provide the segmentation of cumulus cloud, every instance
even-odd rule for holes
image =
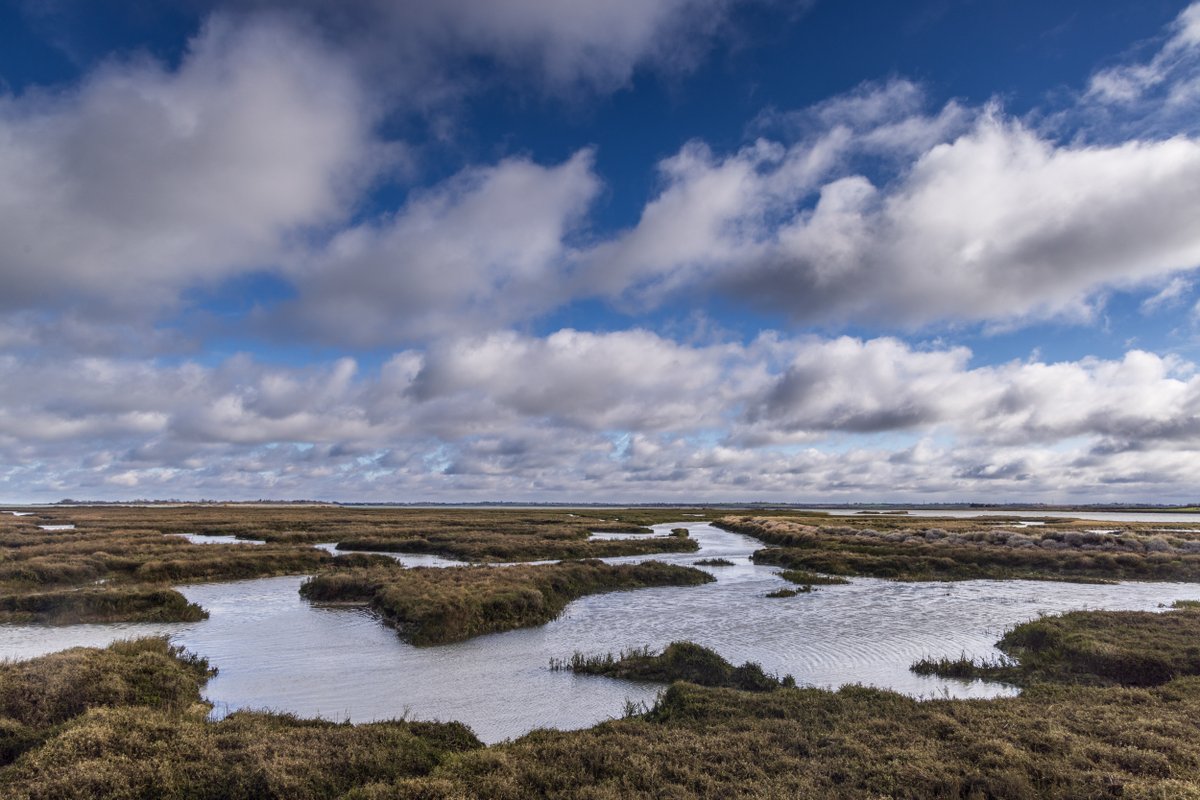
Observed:
[[[908,94],[901,94],[901,117],[867,131],[838,126],[819,138],[788,145],[764,140],[722,158],[693,142],[661,165],[665,187],[645,208],[637,226],[588,253],[590,276],[596,289],[653,303],[678,287],[705,285],[808,323],[880,322],[910,327],[949,321],[1001,321],[1087,315],[1090,301],[1100,290],[1158,281],[1200,264],[1200,232],[1192,222],[1200,213],[1200,141],[1186,137],[1099,146],[1057,143],[994,107],[982,110],[966,130],[921,150],[891,181],[880,185],[845,168],[853,152],[882,140],[871,138],[882,130],[955,131],[962,123],[962,109],[953,113],[951,125],[912,121]],[[857,97],[850,113],[867,120],[880,119],[879,107],[898,93],[889,86],[876,99]],[[923,143],[922,137],[901,136],[898,142]],[[882,141],[898,141],[891,132]]]
[[[321,340],[362,345],[388,343],[408,337],[427,337],[510,322],[552,307],[566,300],[563,271],[572,251],[570,241],[601,185],[592,168],[592,152],[584,149],[559,165],[541,166],[526,158],[510,158],[488,167],[473,167],[428,190],[419,192],[394,214],[340,231],[316,252],[299,252],[283,270],[297,289],[299,299],[279,310],[284,324]]]
[[[295,28],[273,17],[238,22],[214,17],[193,40],[176,70],[146,58],[106,63],[74,87],[59,91],[39,90],[0,97],[0,278],[4,283],[0,309],[96,304],[127,310],[174,301],[181,289],[272,263],[289,236],[304,228],[342,220],[354,195],[385,158],[372,139],[373,112],[344,60]]]

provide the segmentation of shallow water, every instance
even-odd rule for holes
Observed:
[[[210,658],[221,670],[205,691],[221,712],[242,707],[266,708],[359,721],[401,716],[464,721],[488,743],[522,734],[536,727],[579,728],[619,714],[626,700],[651,703],[660,687],[548,670],[548,660],[580,651],[598,653],[688,639],[713,647],[731,661],[757,660],[769,671],[793,674],[800,683],[831,687],[856,682],[892,688],[917,696],[985,697],[1013,692],[1007,687],[916,676],[907,667],[920,656],[995,656],[992,644],[1008,626],[1041,614],[1082,608],[1153,609],[1177,599],[1200,599],[1200,584],[1148,584],[1096,585],[1018,581],[977,581],[954,583],[896,583],[865,578],[785,599],[765,599],[764,594],[785,584],[771,567],[750,565],[748,555],[762,544],[700,523],[686,523],[701,546],[697,553],[661,555],[658,560],[689,565],[699,558],[727,557],[736,566],[708,568],[718,581],[699,587],[668,587],[590,596],[572,603],[558,619],[545,626],[485,636],[465,642],[429,648],[408,646],[369,613],[359,609],[311,607],[297,595],[302,578],[290,577],[179,587],[186,597],[210,610],[211,619],[199,623],[98,625],[64,627],[0,626],[0,654],[21,658],[80,644],[100,645],[117,638],[170,632],[175,641]],[[636,556],[605,559],[616,564],[648,559]],[[677,524],[654,527],[662,534]]]
[[[241,539],[231,535],[210,535],[190,533],[181,533],[177,534],[167,534],[165,535],[183,538],[194,544],[236,544],[261,545],[266,544],[265,540]]]
[[[326,551],[335,556],[351,554],[380,555],[392,558],[407,567],[438,567],[467,566],[469,562],[428,554],[417,554],[380,551],[346,550],[337,550],[337,541],[312,545],[315,547]]]

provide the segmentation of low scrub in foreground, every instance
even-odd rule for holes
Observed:
[[[105,649],[74,648],[27,661],[0,663],[0,764],[11,762],[22,752],[49,737],[63,723],[95,707],[137,706],[178,712],[200,702],[199,689],[212,673],[207,662],[184,652],[158,637],[138,640],[117,642]]]
[[[206,663],[171,647],[162,639],[118,643],[106,649],[74,649],[27,661],[0,664],[0,758],[0,794],[6,798],[192,798],[199,800],[270,798],[336,798],[359,785],[425,775],[449,755],[482,746],[467,728],[458,723],[384,722],[356,726],[276,714],[239,712],[217,723],[207,720],[208,706],[200,702],[200,688],[211,674]]]
[[[736,667],[712,650],[691,642],[681,641],[671,643],[660,653],[654,653],[648,649],[626,651],[618,655],[588,656],[577,652],[568,660],[551,662],[551,669],[570,670],[577,674],[599,675],[630,680],[661,682],[685,681],[703,686],[732,688],[748,691],[770,691],[784,687],[796,686],[791,675],[780,678],[766,673],[758,663],[748,662]]]
[[[419,645],[442,644],[484,634],[543,624],[555,618],[570,601],[594,593],[659,586],[690,586],[714,581],[712,576],[701,570],[653,561],[627,565],[613,565],[591,560],[548,564],[493,567],[414,568],[386,567],[342,571],[318,575],[300,587],[302,596],[314,603],[366,603],[409,642]]]

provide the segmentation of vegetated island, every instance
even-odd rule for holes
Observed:
[[[766,673],[759,663],[748,662],[736,667],[711,649],[688,641],[672,642],[659,653],[644,648],[596,656],[589,656],[577,651],[570,659],[550,661],[551,669],[572,671],[576,674],[597,675],[629,680],[670,683],[677,681],[684,681],[703,686],[732,688],[747,691],[768,691],[797,685],[791,675],[780,677]]]
[[[1167,613],[1135,612],[1097,612],[1079,611],[1041,618],[1012,627],[996,645],[1005,656],[996,660],[948,659],[922,659],[910,667],[915,673],[955,678],[999,681],[1026,687],[1046,682],[1105,686],[1157,686],[1181,677],[1200,675],[1200,601],[1177,601]]]
[[[985,700],[917,700],[892,692],[849,685],[838,691],[783,687],[758,692],[675,681],[648,711],[578,731],[537,730],[514,741],[483,747],[461,724],[400,721],[353,725],[241,711],[213,722],[199,696],[209,666],[156,640],[117,644],[107,650],[79,649],[0,667],[0,793],[15,800],[151,797],[381,800],[385,798],[599,798],[723,797],[736,798],[1009,798],[1013,800],[1194,797],[1200,781],[1200,665],[1188,655],[1200,612],[1186,607],[1159,615],[1085,611],[1035,622],[1055,629],[1056,645],[1039,650],[1022,696]],[[1138,653],[1142,664],[1168,663],[1170,670],[1111,668],[1123,653]],[[1111,651],[1117,660],[1095,661],[1085,653]],[[1090,641],[1089,647],[1062,644]]]
[[[611,565],[594,559],[543,564],[496,567],[404,568],[397,564],[319,574],[301,586],[301,595],[313,603],[348,603],[368,605],[413,645],[433,645],[463,640],[474,636],[542,624],[553,620],[571,601],[589,594],[661,586],[693,586],[716,580],[703,570],[651,561],[634,564]]]
[[[1153,523],[1119,523],[1118,530],[1096,530],[1096,521],[1058,520],[1037,526],[1017,527],[1016,520],[936,520],[899,517],[831,521],[822,517],[726,516],[712,523],[723,529],[747,535],[774,546],[753,553],[753,562],[838,576],[864,576],[907,581],[935,580],[1020,579],[1103,582],[1127,580],[1200,582],[1200,529],[1164,531]]]

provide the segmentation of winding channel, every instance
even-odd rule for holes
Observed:
[[[119,638],[167,634],[176,642],[209,658],[221,671],[205,689],[217,715],[241,708],[262,708],[357,722],[401,717],[463,721],[487,743],[518,736],[535,728],[579,729],[620,714],[627,701],[651,703],[662,687],[548,670],[548,660],[577,652],[598,653],[688,639],[713,648],[735,663],[753,659],[772,672],[793,674],[800,684],[831,687],[860,682],[923,697],[989,697],[1014,693],[1010,687],[913,675],[907,667],[921,656],[995,656],[993,643],[1007,627],[1042,614],[1078,609],[1154,610],[1177,599],[1200,599],[1200,584],[1134,583],[1107,585],[1021,581],[974,581],[951,583],[899,583],[864,578],[782,600],[763,596],[785,584],[771,567],[751,565],[749,557],[762,543],[697,521],[654,526],[659,535],[684,524],[701,547],[699,552],[653,556],[658,560],[690,565],[700,558],[727,558],[736,565],[708,569],[718,581],[699,587],[667,587],[589,596],[572,603],[558,619],[544,626],[484,636],[456,644],[419,648],[406,644],[366,610],[312,607],[297,594],[303,576],[178,586],[184,596],[210,610],[210,619],[198,623],[47,626],[0,625],[0,656],[24,658],[73,646],[100,646]],[[456,563],[436,556],[394,555],[408,566],[448,566]],[[604,559],[613,564],[647,560],[646,556]]]

